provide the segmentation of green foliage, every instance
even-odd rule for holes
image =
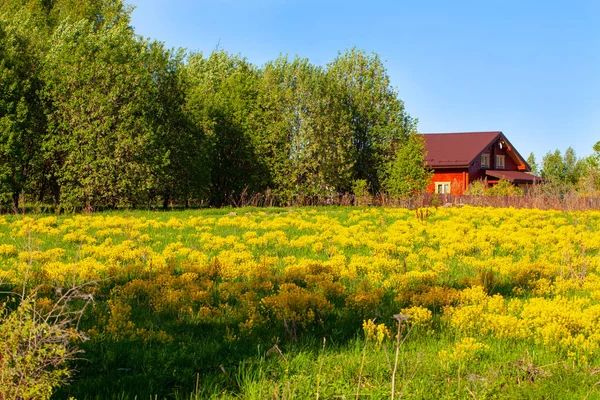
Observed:
[[[351,175],[350,171],[352,163],[349,147],[350,141],[347,128],[339,117],[344,111],[333,97],[333,93],[325,88],[330,84],[322,68],[310,64],[307,59],[296,58],[290,61],[287,57],[279,57],[276,61],[267,63],[262,71],[259,98],[259,106],[262,111],[260,118],[261,129],[257,130],[257,153],[269,168],[274,192],[286,201],[290,201],[297,197],[326,196],[343,188],[349,190],[351,182]]]
[[[0,399],[49,399],[55,389],[66,382],[71,375],[71,367],[67,364],[79,351],[75,345],[85,337],[76,330],[74,325],[80,313],[69,308],[76,291],[69,291],[56,303],[50,305],[48,311],[37,307],[34,297],[26,297],[13,312],[4,303],[0,309]]]
[[[152,97],[148,105],[149,110],[148,115],[153,134],[148,149],[148,157],[146,161],[155,180],[155,184],[149,191],[149,201],[158,196],[163,200],[163,207],[173,200],[187,205],[192,201],[201,201],[207,197],[210,178],[210,172],[205,135],[201,127],[192,120],[192,115],[186,108],[190,85],[184,63],[185,55],[182,49],[177,51],[165,49],[163,43],[153,42],[147,45],[147,71],[152,77]]]
[[[487,190],[487,194],[491,196],[519,196],[523,195],[523,191],[518,187],[513,185],[508,181],[500,179],[500,181],[495,185],[491,187]]]
[[[527,159],[527,162],[531,168],[531,173],[534,175],[538,176],[539,174],[540,173],[538,164],[537,164],[535,156],[533,152],[531,152]]]
[[[82,21],[74,24],[63,23],[54,34],[54,44],[45,60],[43,77],[46,85],[43,95],[52,111],[49,117],[49,131],[45,138],[44,153],[53,166],[52,175],[56,176],[61,187],[60,200],[65,207],[90,208],[101,205],[114,207],[121,204],[135,204],[146,199],[148,190],[155,187],[157,183],[153,170],[167,163],[166,154],[156,153],[153,143],[158,139],[150,118],[154,90],[153,77],[146,68],[150,58],[144,43],[134,38],[131,30],[127,24],[105,25],[95,30],[93,23]]]
[[[384,171],[383,186],[388,194],[394,197],[408,197],[423,192],[433,176],[433,170],[424,166],[424,158],[426,154],[424,141],[422,137],[412,133],[404,144],[400,144],[399,148],[395,152],[394,158],[386,164]]]
[[[192,55],[185,69],[187,95],[185,107],[192,124],[204,138],[205,162],[201,162],[211,174],[207,179],[210,183],[211,203],[215,205],[221,205],[226,202],[228,196],[242,193],[246,189],[253,193],[266,189],[268,181],[268,174],[255,150],[256,144],[253,135],[256,130],[255,115],[256,111],[258,73],[254,67],[241,57],[218,51],[206,58],[199,54]]]
[[[577,190],[584,195],[597,196],[600,191],[600,141],[593,146],[594,153],[581,161],[582,167],[581,176],[577,185]]]
[[[431,173],[422,167],[422,145],[414,141],[417,122],[406,111],[380,57],[354,48],[341,53],[324,67],[312,64],[305,58],[281,56],[259,68],[240,56],[217,50],[208,56],[167,49],[162,43],[145,40],[135,34],[129,20],[132,8],[120,0],[0,0],[0,197],[0,208],[17,207],[23,199],[70,209],[91,209],[164,204],[226,205],[260,193],[272,193],[281,205],[309,199],[331,199],[352,191],[354,181],[364,180],[372,193],[383,191],[400,198],[423,190]],[[546,192],[563,193],[576,189],[587,194],[598,192],[600,142],[594,148],[597,153],[580,161],[573,150],[546,154],[540,172],[548,181]],[[533,152],[528,159],[534,174],[539,173]]]
[[[498,183],[492,186],[487,185],[487,180],[477,180],[470,183],[467,192],[468,195],[475,196],[520,196],[524,194],[522,189],[512,184],[508,181],[500,179]]]
[[[352,193],[356,196],[360,197],[365,196],[369,194],[368,188],[368,184],[366,180],[357,180],[353,182],[352,189]]]
[[[38,339],[48,338],[52,328],[43,322],[36,321],[32,300],[28,300],[21,303],[16,311],[6,314],[6,308],[0,322],[0,349],[2,356],[0,360],[0,395],[3,399],[14,398],[36,398],[49,399],[53,389],[61,384],[69,375],[69,371],[64,363],[55,362],[61,360],[66,349],[63,343],[53,344],[51,340],[46,340],[44,344],[36,346],[31,346]]]
[[[0,206],[17,206],[21,195],[67,209],[91,209],[149,205],[156,203],[203,204],[207,198],[216,206],[232,203],[237,197],[270,191],[284,204],[308,198],[332,198],[351,191],[354,180],[365,180],[373,192],[381,191],[386,168],[397,158],[392,148],[405,148],[417,122],[409,116],[391,83],[380,57],[354,49],[339,54],[327,67],[315,66],[306,59],[281,57],[258,68],[240,57],[219,50],[208,56],[167,49],[160,43],[147,41],[136,35],[130,25],[131,8],[120,0],[0,0],[0,158]],[[396,174],[393,181],[398,185],[403,178]]]
[[[16,21],[4,21],[0,20],[0,160],[0,201],[5,205],[10,204],[17,208],[20,194],[34,184],[36,179],[40,180],[41,167],[40,162],[40,134],[45,127],[45,120],[37,94],[41,84],[37,76],[38,66],[33,45]]]
[[[352,188],[352,192],[355,197],[355,205],[362,206],[367,205],[370,200],[370,194],[368,189],[368,185],[367,181],[363,179],[364,180],[357,180],[353,182]]]
[[[578,159],[573,149],[570,146],[565,152],[564,158],[565,174],[565,178],[567,183],[572,186],[575,186],[579,180],[581,176],[583,167],[582,161]]]
[[[482,196],[486,195],[488,190],[488,186],[487,181],[481,180],[476,180],[469,183],[467,194],[473,196]]]
[[[587,165],[585,168],[579,181],[577,187],[578,192],[583,195],[592,196],[598,196],[600,193],[600,169]]]
[[[398,94],[392,86],[384,64],[377,54],[370,55],[354,48],[339,55],[327,68],[328,76],[332,77],[339,91],[336,95],[340,98],[346,112],[346,120],[350,130],[353,155],[353,179],[366,179],[373,190],[378,192],[382,187],[381,172],[393,156],[392,147],[395,142],[405,143],[411,133],[416,131],[416,121],[406,113],[403,102],[398,98]]]
[[[550,152],[545,155],[542,162],[542,169],[541,173],[543,178],[550,180],[561,182],[566,181],[566,167],[561,152],[557,149],[555,152],[551,153]]]
[[[570,146],[565,152],[564,157],[559,149],[552,153],[550,152],[545,155],[542,162],[541,176],[549,181],[556,190],[560,193],[565,193],[574,189],[582,176],[584,168],[584,162],[576,157],[575,151]]]

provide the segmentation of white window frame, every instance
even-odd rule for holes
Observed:
[[[490,155],[486,153],[485,153],[481,155],[481,166],[484,167],[489,168],[490,164]],[[484,163],[484,159],[486,160]]]
[[[442,182],[435,182],[435,193],[442,194],[450,194],[451,186],[450,187],[450,182],[444,182],[446,181]],[[442,185],[442,192],[439,191],[439,185]]]
[[[497,155],[496,158],[496,169],[505,169],[505,156],[503,155]]]

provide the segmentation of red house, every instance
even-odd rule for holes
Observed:
[[[542,178],[529,174],[531,168],[502,132],[474,132],[458,133],[424,134],[425,143],[427,154],[425,158],[426,163],[434,170],[434,175],[430,184],[426,190],[430,193],[447,193],[459,195],[466,191],[471,181],[487,179],[488,184],[492,185],[497,183],[501,179],[509,181],[515,185],[524,188],[537,182],[541,182]]]

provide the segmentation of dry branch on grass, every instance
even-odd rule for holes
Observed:
[[[81,318],[86,308],[93,300],[92,296],[84,291],[88,284],[70,287],[69,289],[55,288],[56,301],[49,303],[47,298],[38,297],[41,287],[27,295],[14,295],[13,299],[18,305],[12,309],[5,303],[1,305],[0,314],[0,399],[38,398],[43,399],[50,398],[53,390],[67,381],[71,375],[71,371],[67,363],[81,353],[77,344],[88,339],[78,328]]]

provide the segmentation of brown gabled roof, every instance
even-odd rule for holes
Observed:
[[[425,160],[430,167],[468,167],[470,163],[499,138],[503,133],[499,131],[491,132],[474,132],[452,133],[443,133],[423,134],[425,142],[427,153]]]
[[[488,176],[501,179],[506,180],[513,183],[538,183],[546,181],[542,178],[528,173],[516,171],[498,170],[487,170],[486,173]]]

